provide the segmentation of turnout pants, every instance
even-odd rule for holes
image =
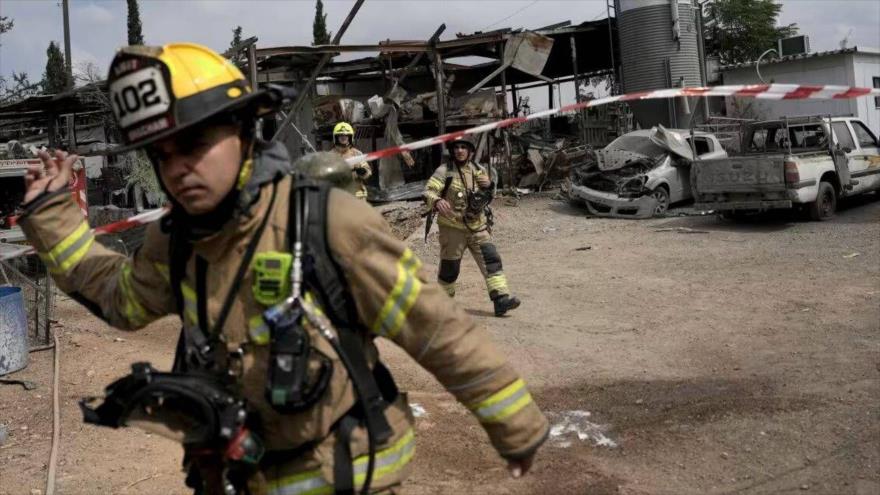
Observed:
[[[451,297],[455,295],[462,257],[466,249],[470,251],[480,270],[485,280],[490,299],[494,300],[499,297],[510,293],[505,275],[502,270],[502,261],[488,231],[484,230],[475,232],[439,225],[439,236],[441,251],[440,256],[441,260],[438,276],[439,283]]]

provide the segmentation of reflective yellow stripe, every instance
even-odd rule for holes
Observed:
[[[397,277],[396,282],[372,326],[372,331],[376,334],[389,338],[393,338],[398,334],[404,323],[408,313],[414,304],[421,290],[421,282],[418,278],[417,273],[421,263],[411,250],[407,248],[397,263]]]
[[[181,282],[181,289],[184,301],[184,312],[185,320],[191,325],[198,325],[197,300],[197,296],[195,290],[193,289],[185,282]]]
[[[432,189],[436,189],[437,191],[441,191],[445,182],[442,181],[438,178],[432,176],[428,181],[427,184],[427,188]]]
[[[506,292],[508,289],[506,278],[503,274],[496,274],[498,275],[493,275],[486,278],[486,283],[489,290],[490,291],[496,290],[500,292]]]
[[[314,470],[268,482],[268,494],[273,495],[311,495],[328,494],[334,492],[331,484],[323,478],[319,470]],[[390,447],[377,452],[373,474],[373,480],[375,481],[401,470],[413,458],[415,451],[414,430],[408,429],[404,435]],[[361,487],[365,479],[368,462],[368,456],[364,455],[354,459],[353,466],[355,487]]]
[[[517,380],[480,402],[469,407],[478,417],[481,422],[487,423],[498,422],[516,413],[532,401],[532,399],[522,379]]]
[[[401,470],[413,457],[415,452],[414,431],[409,428],[406,433],[392,446],[377,453],[375,463],[374,472],[374,479],[377,480],[389,474]],[[358,486],[362,485],[365,479],[366,475],[368,460],[368,456],[364,455],[357,458],[354,463],[355,483]]]
[[[170,283],[170,273],[169,266],[166,264],[155,262],[154,266],[166,282]]]
[[[333,492],[333,488],[321,475],[320,470],[314,470],[273,481],[268,482],[268,491],[269,495],[310,495],[329,494]]]
[[[139,326],[147,323],[147,313],[144,307],[140,303],[134,292],[131,281],[131,267],[129,262],[125,261],[122,266],[119,275],[119,286],[124,299],[123,304],[123,312],[127,320],[134,326]]]
[[[84,220],[77,228],[54,247],[49,252],[40,254],[40,257],[48,267],[50,272],[54,274],[67,274],[74,266],[80,262],[94,242],[94,237],[87,224]]]
[[[268,326],[262,316],[263,315],[257,315],[248,320],[249,334],[251,341],[258,345],[265,345],[269,343],[270,339],[270,331]]]

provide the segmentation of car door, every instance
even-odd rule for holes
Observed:
[[[857,148],[851,153],[850,161],[853,165],[852,177],[860,183],[854,188],[858,192],[863,192],[880,189],[880,153],[876,136],[860,121],[852,119],[849,123],[852,130]]]
[[[857,152],[857,146],[853,137],[851,129],[845,120],[831,122],[833,141],[835,145],[833,150],[832,157],[835,161],[835,167],[846,195],[854,194],[858,193],[861,183],[855,184],[853,180],[860,169],[858,167],[865,165],[861,162],[857,162],[853,157]],[[847,188],[847,184],[852,185],[852,189]]]
[[[724,158],[728,156],[725,150],[711,138],[707,136],[694,136],[694,148],[698,160],[703,160],[720,158]],[[691,183],[691,172],[692,162],[685,160],[679,160],[676,164],[676,177],[679,187],[679,197],[673,201],[679,201],[691,199],[693,195]],[[688,142],[690,142],[690,137],[688,137]]]

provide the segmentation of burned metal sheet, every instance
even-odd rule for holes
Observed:
[[[661,147],[682,158],[692,161],[694,160],[693,151],[685,135],[677,132],[666,129],[661,124],[652,129],[652,132],[649,138],[653,143]]]

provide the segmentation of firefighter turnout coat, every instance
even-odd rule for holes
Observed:
[[[368,162],[361,162],[353,167],[352,176],[357,185],[356,197],[363,200],[367,199],[368,194],[365,183],[372,175],[372,168]],[[334,146],[333,150],[345,159],[362,155],[361,151],[352,146],[348,146],[344,148],[338,146]]]
[[[490,340],[488,334],[445,294],[439,285],[428,281],[420,261],[406,245],[394,238],[387,223],[374,210],[344,191],[333,189],[328,199],[327,234],[330,252],[345,273],[361,325],[368,330],[362,335],[371,368],[379,359],[374,339],[380,337],[393,341],[433,375],[478,419],[498,453],[509,460],[532,455],[548,435],[548,423],[529,393],[523,380]],[[183,308],[178,308],[170,286],[169,239],[156,222],[147,226],[144,244],[129,258],[97,243],[75,201],[63,190],[33,200],[19,222],[60,288],[116,328],[134,330],[168,314],[181,314],[185,326],[198,324],[194,258],[198,256],[208,262],[205,287],[208,323],[216,321],[243,253],[262,219],[268,215],[268,223],[259,240],[257,251],[285,251],[289,196],[293,178],[283,174],[269,181],[264,172],[248,214],[235,216],[219,231],[195,242],[182,282]],[[311,409],[293,414],[278,414],[264,398],[268,358],[267,333],[261,314],[266,308],[255,301],[252,291],[253,274],[247,271],[221,333],[228,349],[243,349],[240,378],[246,400],[259,412],[263,430],[258,432],[270,452],[297,449],[297,456],[260,469],[260,493],[283,494],[332,493],[334,425],[356,401],[349,375],[331,346],[312,329],[311,346],[332,359],[333,374],[324,394]],[[401,483],[414,452],[414,421],[404,392],[385,411],[394,435],[378,448],[372,486],[378,490]],[[356,487],[365,480],[368,438],[359,426],[350,437]],[[256,157],[253,182],[262,170],[290,170],[286,152],[275,148]],[[270,208],[273,187],[278,199]]]

